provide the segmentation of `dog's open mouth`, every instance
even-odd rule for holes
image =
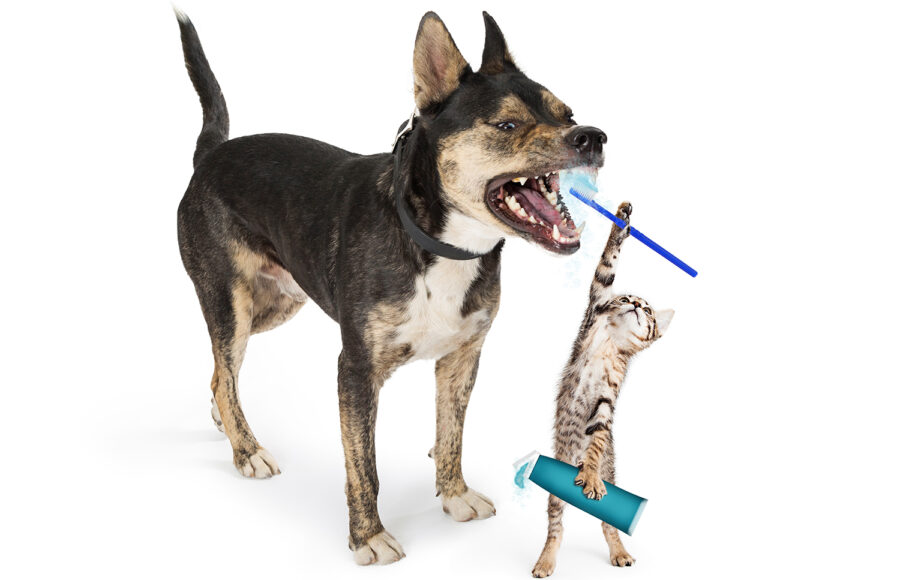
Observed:
[[[505,223],[534,240],[549,250],[563,254],[572,254],[580,248],[580,237],[583,224],[577,228],[563,201],[559,189],[559,175],[556,170],[547,173],[531,177],[498,178],[489,185],[486,193],[488,207]]]

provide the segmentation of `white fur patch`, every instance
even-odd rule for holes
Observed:
[[[415,281],[415,295],[407,306],[407,320],[397,328],[396,342],[411,345],[413,359],[438,359],[455,350],[490,322],[489,312],[481,310],[462,318],[461,311],[469,288],[479,273],[481,260],[455,260],[439,257],[423,276],[417,277]],[[500,240],[500,235],[496,229],[484,225],[472,218],[454,212],[448,217],[447,227],[441,240],[471,251],[486,252],[493,248]]]
[[[172,8],[175,13],[176,17],[180,22],[185,23],[191,22],[186,13],[184,12],[173,3],[172,4]]]
[[[476,253],[485,253],[494,248],[503,235],[496,225],[486,225],[476,219],[454,211],[448,217],[445,231],[441,237],[442,241]]]

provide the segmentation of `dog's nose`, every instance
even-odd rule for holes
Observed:
[[[580,153],[589,153],[593,152],[598,153],[602,152],[603,146],[607,141],[607,136],[603,131],[597,128],[589,126],[579,126],[572,129],[566,138],[567,143]]]

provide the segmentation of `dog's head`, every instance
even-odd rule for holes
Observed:
[[[468,222],[478,224],[478,234],[491,233],[499,237],[515,234],[556,253],[569,254],[580,248],[580,234],[565,205],[559,187],[559,170],[577,167],[600,168],[603,164],[606,135],[596,127],[575,124],[572,110],[546,88],[530,79],[518,69],[509,53],[503,34],[492,17],[485,12],[486,39],[480,69],[475,73],[461,54],[444,24],[436,14],[428,12],[420,23],[414,50],[414,95],[421,117],[421,124],[434,151],[442,199],[451,209],[466,216]]]

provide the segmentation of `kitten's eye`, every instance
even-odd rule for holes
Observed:
[[[648,307],[644,307],[643,309],[648,315],[651,314],[651,309]]]
[[[619,302],[626,303],[628,302],[628,298],[624,296],[619,298]]]
[[[516,123],[509,121],[504,121],[496,124],[496,127],[504,131],[509,131],[513,130],[517,127]]]

